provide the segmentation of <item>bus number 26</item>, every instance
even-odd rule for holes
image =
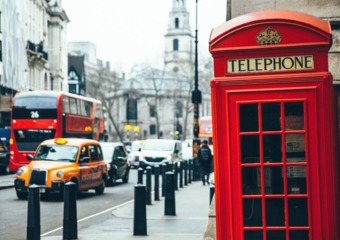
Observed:
[[[39,118],[39,114],[38,111],[31,111],[31,118]]]

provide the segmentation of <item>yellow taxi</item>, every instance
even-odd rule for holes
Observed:
[[[98,141],[86,139],[67,138],[57,139],[50,139],[42,142],[38,147],[34,156],[28,154],[27,158],[31,161],[29,164],[18,169],[14,183],[17,196],[20,199],[27,199],[29,186],[34,184],[39,186],[41,192],[47,194],[52,193],[63,194],[64,184],[68,182],[75,182],[78,192],[85,190],[94,189],[97,194],[103,194],[106,185],[107,177],[107,167],[103,159],[103,153],[100,145]]]

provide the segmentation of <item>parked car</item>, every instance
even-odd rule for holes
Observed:
[[[9,151],[5,143],[0,138],[0,173],[4,174],[8,174],[10,172],[9,167]]]
[[[182,156],[183,160],[188,160],[193,159],[193,146],[192,148],[193,141],[192,139],[188,139],[182,142]]]
[[[140,140],[136,140],[138,141],[133,141],[131,144],[131,149],[129,154],[131,159],[131,167],[134,168],[138,168],[139,166],[139,157],[141,152],[142,146],[143,148],[144,141]]]
[[[40,192],[47,194],[63,194],[64,188],[64,184],[68,182],[74,182],[78,192],[85,190],[94,189],[97,194],[103,194],[106,185],[107,177],[107,168],[103,158],[103,152],[98,141],[86,139],[66,138],[52,139],[44,141],[38,146],[34,156],[28,154],[27,159],[32,161],[29,164],[19,168],[16,174],[15,185],[16,194],[19,199],[26,199],[28,194],[28,186],[35,184],[40,187]]]
[[[105,163],[107,164],[108,174],[108,185],[115,185],[117,180],[121,179],[123,183],[128,183],[129,179],[130,167],[130,160],[126,149],[123,143],[107,142],[100,142],[103,151],[104,159]]]
[[[161,165],[165,163],[175,163],[179,162],[182,158],[182,142],[178,140],[156,139],[148,139],[144,141],[143,149],[141,149],[140,158],[140,165],[144,170],[148,166],[152,167],[156,165]]]

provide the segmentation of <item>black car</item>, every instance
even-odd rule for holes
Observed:
[[[10,159],[9,155],[9,151],[5,143],[0,139],[0,173],[5,174],[9,173],[9,159]]]
[[[103,152],[104,158],[105,163],[106,161],[108,171],[108,175],[109,175],[107,184],[113,186],[116,184],[116,180],[122,179],[123,184],[124,183],[128,183],[129,179],[130,167],[130,160],[126,149],[124,145],[125,144],[120,143],[108,142],[101,142],[100,144]]]

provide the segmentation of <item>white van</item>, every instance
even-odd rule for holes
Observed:
[[[143,140],[136,140],[131,143],[131,148],[129,153],[131,160],[131,167],[134,168],[138,168],[139,166],[139,158],[140,152],[143,146],[144,142]]]
[[[139,160],[140,161],[139,166],[144,169],[148,166],[162,165],[164,163],[170,163],[170,162],[174,163],[179,162],[182,158],[182,145],[181,141],[176,140],[156,139],[148,139],[144,141],[143,149],[142,147]]]

